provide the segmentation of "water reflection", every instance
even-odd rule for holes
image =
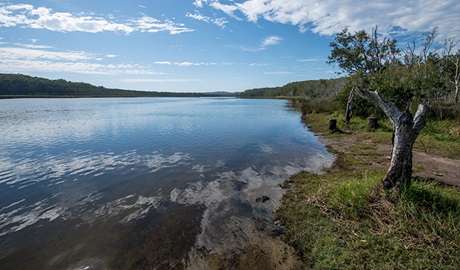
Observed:
[[[269,224],[283,194],[279,185],[290,175],[303,169],[318,172],[322,167],[329,166],[334,158],[300,122],[299,113],[288,108],[283,100],[204,99],[46,99],[0,100],[0,228],[0,264],[7,268],[12,265],[21,268],[111,267],[115,264],[128,265],[144,252],[122,253],[127,246],[136,251],[139,245],[147,245],[143,237],[147,235],[156,241],[148,244],[163,247],[158,256],[149,257],[145,264],[152,267],[167,260],[172,266],[187,263],[190,268],[204,266],[207,255],[232,253],[262,238],[261,224]],[[167,243],[179,243],[181,233],[188,237],[180,248],[167,247]],[[20,259],[31,250],[35,258],[26,262]],[[165,230],[167,237],[156,236],[154,230]],[[262,204],[256,199],[264,196],[271,198]],[[59,254],[53,254],[52,249],[60,250]]]

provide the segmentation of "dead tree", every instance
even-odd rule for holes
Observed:
[[[393,102],[383,99],[377,91],[371,91],[364,89],[356,89],[356,93],[360,96],[368,100],[377,104],[389,118],[393,125],[394,131],[394,140],[392,148],[392,152],[390,166],[385,177],[382,181],[383,187],[387,189],[398,188],[405,186],[410,185],[412,173],[412,149],[415,141],[425,124],[426,118],[427,106],[423,104],[419,105],[414,117],[407,111],[401,111]]]
[[[454,73],[452,77],[451,82],[454,86],[455,87],[454,94],[454,100],[457,105],[459,101],[459,94],[460,74],[460,51],[458,51],[458,52],[450,57],[451,58],[451,62],[454,64],[455,68]]]
[[[385,38],[379,40],[376,26],[370,35],[363,30],[352,34],[346,28],[335,35],[334,40],[330,45],[332,49],[331,54],[328,58],[328,64],[337,63],[344,72],[350,75],[354,82],[354,89],[349,97],[348,112],[353,99],[353,94],[358,95],[378,105],[390,119],[394,128],[394,137],[390,167],[385,177],[382,181],[383,186],[388,189],[410,185],[412,173],[412,149],[415,141],[425,123],[427,109],[427,105],[420,105],[414,117],[410,112],[400,110],[393,102],[385,100],[378,92],[369,90],[379,81],[375,78],[384,78],[387,74],[394,82],[398,81],[395,76],[401,76],[401,72],[393,74],[401,64],[399,57],[400,51],[397,47],[396,39]],[[422,62],[426,62],[431,54],[430,47],[436,33],[435,29],[428,34],[420,58],[414,53],[406,60],[407,65],[418,65]],[[347,117],[352,114],[346,113]]]
[[[335,119],[330,119],[329,122],[329,130],[333,132],[337,130],[337,120]]]
[[[345,121],[348,125],[351,119],[353,114],[352,113],[353,102],[354,96],[354,86],[350,92],[347,102],[346,107],[345,117]]]
[[[455,53],[453,53],[454,48],[458,45],[460,41],[453,38],[452,38],[445,40],[444,48],[444,52],[443,57],[446,59],[450,60],[451,64],[455,65],[454,66],[452,77],[450,81],[454,86],[454,98],[453,98],[456,104],[458,104],[459,100],[459,96],[460,74],[460,50],[459,50]]]

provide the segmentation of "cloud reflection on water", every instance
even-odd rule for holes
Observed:
[[[8,117],[1,113],[5,107],[0,107],[0,136],[7,138],[0,142],[0,235],[16,243],[19,249],[23,249],[21,239],[28,237],[29,230],[46,232],[35,239],[40,246],[52,229],[56,229],[64,238],[73,234],[74,227],[103,228],[107,223],[120,229],[147,224],[153,219],[171,213],[175,207],[189,207],[196,204],[203,207],[198,218],[201,230],[190,256],[199,249],[228,252],[245,245],[258,220],[269,220],[278,206],[282,195],[279,185],[291,175],[303,169],[319,172],[320,168],[329,166],[334,158],[300,122],[298,113],[286,109],[283,100],[199,99],[89,99],[85,100],[22,100],[11,102]],[[80,245],[83,240],[78,237],[69,241],[69,246]],[[110,239],[119,243],[121,235],[110,235]],[[271,199],[263,203],[256,201],[264,195]],[[87,237],[91,238],[91,229],[87,229]],[[20,103],[20,110],[11,108]]]
[[[255,220],[262,220],[270,224],[274,217],[274,212],[279,208],[283,191],[280,186],[290,176],[302,170],[318,173],[322,173],[322,169],[331,166],[335,158],[333,154],[318,152],[305,158],[302,163],[293,163],[282,166],[265,166],[261,168],[248,167],[240,171],[222,171],[215,174],[215,180],[208,182],[200,181],[189,183],[188,187],[182,190],[177,188],[171,191],[170,196],[171,201],[181,204],[203,204],[207,207],[201,221],[202,233],[198,236],[194,247],[189,254],[191,261],[198,265],[203,262],[201,253],[204,249],[211,254],[231,254],[259,241],[258,237],[264,237],[255,226]],[[262,203],[258,200],[264,196],[270,199]],[[267,148],[261,147],[261,152],[267,152]]]
[[[82,152],[75,156],[62,155],[54,159],[42,160],[26,158],[17,164],[5,157],[0,158],[0,172],[11,172],[1,174],[0,183],[8,186],[14,193],[14,187],[25,188],[31,185],[41,185],[42,181],[49,187],[57,184],[63,185],[67,182],[73,182],[82,177],[88,176],[92,182],[97,182],[97,176],[107,173],[113,170],[120,172],[134,167],[141,168],[154,172],[164,169],[188,164],[191,158],[188,154],[178,152],[171,155],[164,155],[156,152],[150,155],[141,155],[132,151],[118,155],[111,153],[88,153],[82,156]],[[80,209],[86,207],[85,204],[91,204],[101,199],[103,195],[97,191],[97,187],[87,183],[91,187],[81,191],[69,188],[64,190],[52,188],[53,196],[31,203],[32,198],[21,198],[17,201],[2,207],[0,211],[0,236],[21,230],[41,220],[47,220],[52,221],[58,218],[78,218],[73,208]],[[160,201],[161,197],[150,197],[138,196],[137,201],[131,204],[127,204],[127,200],[136,196],[135,193],[102,205],[89,216],[85,216],[86,220],[91,220],[108,215],[112,215],[128,208],[140,208],[125,217],[126,222],[141,216],[147,212]]]

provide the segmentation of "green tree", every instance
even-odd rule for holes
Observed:
[[[382,79],[381,77],[388,69],[392,65],[399,64],[398,55],[400,51],[397,47],[397,43],[395,39],[385,38],[378,40],[377,26],[372,32],[370,36],[364,29],[353,34],[346,28],[339,33],[334,37],[334,41],[330,43],[332,49],[331,54],[328,58],[328,64],[337,64],[342,69],[344,73],[350,76],[349,84],[351,84],[351,89],[358,88],[356,89],[368,88],[376,84],[376,80]],[[353,103],[355,100],[355,91],[351,90],[347,101],[345,121],[348,123],[352,116]]]
[[[353,100],[353,96],[357,95],[379,106],[392,122],[394,130],[394,136],[391,161],[388,171],[382,182],[383,187],[389,189],[402,187],[410,184],[412,171],[412,146],[425,123],[427,108],[426,104],[420,104],[414,116],[407,110],[401,109],[391,100],[382,96],[379,90],[385,90],[386,94],[390,93],[389,89],[398,89],[395,94],[405,90],[395,78],[399,69],[404,67],[398,57],[400,52],[397,48],[396,40],[387,38],[379,39],[376,26],[370,35],[363,30],[352,34],[346,29],[336,35],[330,45],[332,49],[328,62],[338,64],[350,77],[353,89],[350,93],[349,101]],[[393,100],[402,102],[401,97],[392,95]]]

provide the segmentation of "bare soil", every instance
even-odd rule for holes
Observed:
[[[450,186],[455,186],[460,188],[460,160],[452,159],[432,154],[417,151],[413,151],[413,176],[428,179],[435,180]],[[372,164],[374,166],[385,168],[389,166],[391,155],[391,144],[376,144],[369,140],[358,140],[356,136],[342,135],[344,136],[328,137],[321,136],[320,140],[327,145],[329,145],[334,149],[346,154],[350,153],[348,149],[358,144],[365,145],[374,145],[377,147],[377,151],[383,155],[389,161]]]

